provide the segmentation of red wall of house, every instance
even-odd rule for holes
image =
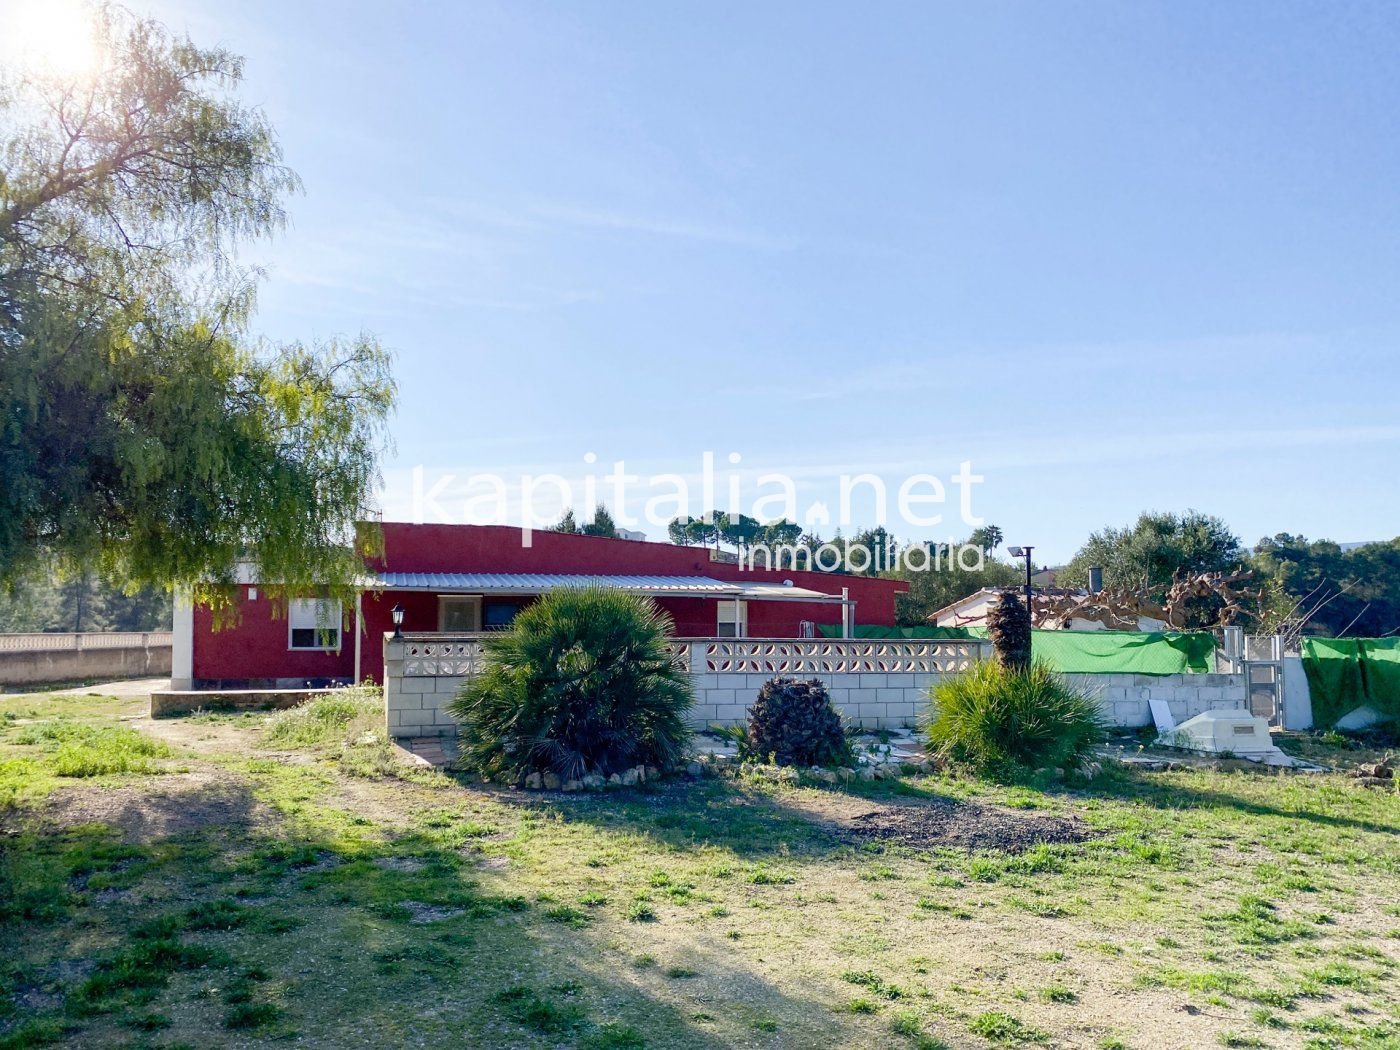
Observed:
[[[251,601],[246,597],[250,588],[240,587],[236,623],[215,632],[211,610],[203,607],[194,608],[193,677],[200,681],[238,681],[268,678],[348,678],[353,676],[354,643],[353,626],[342,630],[342,649],[337,652],[289,649],[289,634],[285,608],[276,614],[274,604],[259,588],[257,598]]]
[[[848,587],[858,624],[894,625],[896,594],[908,589],[904,582],[812,572],[747,570],[736,564],[710,561],[708,549],[535,531],[530,548],[521,546],[521,529],[505,526],[383,524],[385,550],[375,567],[394,572],[523,572],[635,575],[694,575],[729,581],[763,582],[792,580],[794,585],[835,595]],[[195,609],[193,677],[200,680],[354,677],[355,624],[352,609],[339,653],[289,651],[286,615],[273,616],[273,603],[263,595],[249,603],[244,587],[237,625],[216,633],[208,609]],[[366,593],[362,598],[361,675],[382,682],[382,637],[393,629],[390,610],[397,603],[405,607],[404,631],[437,630],[438,595],[421,592]],[[797,637],[801,620],[830,625],[841,623],[841,606],[808,603],[749,601],[748,635],[755,637]],[[672,616],[678,637],[711,637],[716,630],[716,598],[667,598],[657,601]]]

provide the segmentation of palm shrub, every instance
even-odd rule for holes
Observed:
[[[771,757],[778,765],[831,765],[845,762],[849,757],[849,747],[839,711],[833,705],[823,683],[816,679],[805,681],[777,676],[764,683],[748,712],[748,731],[744,747],[747,754],[762,758]]]
[[[943,758],[968,765],[987,775],[1006,777],[1023,770],[1049,767],[1072,768],[1080,765],[1104,737],[1107,730],[1096,700],[1067,684],[1045,664],[1039,661],[1020,671],[998,661],[980,661],[970,671],[934,685],[926,728],[927,739],[935,752]]]
[[[992,608],[987,617],[988,634],[992,642],[997,661],[1010,669],[1023,670],[1029,668],[1032,658],[1032,627],[1030,613],[1022,598],[1011,591],[1003,591],[997,604]]]
[[[512,778],[532,772],[553,772],[568,780],[594,773],[606,776],[640,764],[669,768],[676,763],[689,736],[685,715],[694,700],[688,676],[673,664],[667,642],[673,626],[669,616],[650,599],[601,586],[555,591],[521,611],[508,631],[489,637],[483,644],[484,670],[465,684],[448,708],[460,722],[461,760],[486,775]]]

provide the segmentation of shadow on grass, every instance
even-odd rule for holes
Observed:
[[[672,781],[650,788],[564,795],[505,792],[497,800],[527,812],[547,813],[568,823],[583,823],[607,834],[641,836],[658,846],[676,851],[713,846],[747,858],[761,858],[777,854],[820,854],[839,848],[841,844],[831,831],[809,816],[780,806],[768,789],[739,781],[714,779],[697,782]]]
[[[170,835],[145,834],[137,844],[114,827],[91,824],[60,830],[36,824],[0,844],[0,1011],[0,1048],[68,1041],[119,1042],[157,1031],[161,1039],[204,1045],[230,1038],[293,1038],[322,1046],[369,1039],[380,1045],[578,1046],[596,1050],[781,1040],[796,1045],[842,1045],[851,1041],[825,1004],[790,995],[745,965],[742,954],[676,912],[639,925],[515,893],[510,876],[484,868],[480,842],[494,831],[446,810],[427,814],[400,835],[354,822],[317,828],[306,821],[209,823]],[[627,832],[635,808],[653,808],[659,841],[683,842],[686,834],[650,796],[608,802],[601,824]],[[808,834],[803,822],[772,816],[754,799],[752,819],[729,832],[776,841]]]
[[[1081,786],[1067,785],[1039,785],[1045,793],[1069,799],[1099,798],[1144,805],[1163,810],[1198,809],[1229,809],[1245,815],[1303,821],[1325,827],[1353,829],[1373,833],[1386,834],[1396,832],[1396,823],[1380,823],[1367,819],[1323,812],[1303,804],[1286,807],[1272,804],[1238,794],[1186,784],[1169,778],[1174,775],[1123,769],[1106,771],[1103,775]],[[1271,783],[1291,774],[1240,773],[1245,777],[1260,777]]]
[[[827,860],[877,851],[890,846],[967,851],[1018,852],[1040,843],[1085,841],[1098,833],[1076,818],[1001,807],[976,798],[962,798],[938,789],[936,784],[891,780],[812,788],[797,795],[771,784],[725,779],[696,783],[676,782],[657,788],[596,795],[547,795],[513,793],[502,797],[502,801],[561,821],[628,838],[644,837],[650,845],[673,851],[721,849],[743,860],[761,862],[777,857]]]

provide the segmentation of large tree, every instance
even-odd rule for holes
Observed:
[[[1235,571],[1244,565],[1246,553],[1240,541],[1220,518],[1191,510],[1182,514],[1143,512],[1132,527],[1106,528],[1093,534],[1057,578],[1065,586],[1085,586],[1088,582],[1088,567],[1102,567],[1106,589],[1143,592],[1160,599],[1166,595],[1177,572],[1194,574]]]
[[[280,228],[285,197],[297,188],[266,117],[237,100],[242,60],[223,50],[201,48],[119,8],[94,12],[102,66],[76,79],[5,71],[0,82],[0,585],[53,559],[137,584],[187,584],[208,601],[227,596],[238,560],[254,560],[270,588],[304,593],[326,583],[346,590],[359,567],[355,523],[368,517],[395,392],[385,351],[368,336],[316,346],[262,344],[248,333],[257,275],[238,264],[237,246]]]
[[[1400,538],[1344,548],[1331,540],[1311,541],[1302,536],[1280,533],[1257,543],[1251,564],[1265,593],[1263,620],[1268,630],[1362,637],[1384,636],[1400,633]]]

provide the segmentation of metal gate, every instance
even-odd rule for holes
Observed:
[[[1222,657],[1230,664],[1231,673],[1244,674],[1248,687],[1249,710],[1253,715],[1266,719],[1271,727],[1281,727],[1283,719],[1284,684],[1283,639],[1277,636],[1246,636],[1242,628],[1229,627],[1224,629]]]

